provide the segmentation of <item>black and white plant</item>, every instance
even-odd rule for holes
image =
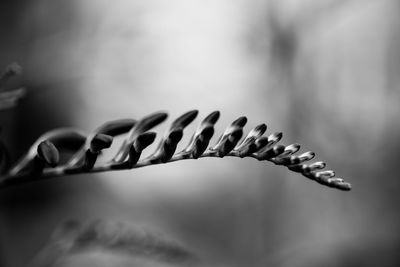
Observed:
[[[220,116],[220,111],[215,111],[203,118],[196,131],[192,135],[189,142],[183,150],[177,151],[178,143],[182,140],[185,128],[195,120],[198,114],[198,110],[191,110],[176,118],[171,124],[153,153],[146,157],[142,157],[142,152],[156,140],[157,132],[149,131],[167,119],[167,112],[156,112],[138,120],[132,119],[122,119],[106,122],[89,134],[77,129],[65,128],[56,129],[45,133],[37,139],[24,156],[11,167],[7,168],[8,164],[3,164],[2,175],[0,179],[0,188],[58,177],[81,173],[90,173],[132,169],[177,161],[204,158],[222,158],[226,157],[253,158],[259,161],[265,161],[285,167],[323,185],[347,191],[351,189],[351,185],[340,178],[335,177],[335,172],[331,170],[324,170],[326,163],[322,161],[310,162],[315,156],[314,152],[308,151],[301,153],[296,153],[301,149],[299,144],[283,145],[279,143],[282,138],[282,133],[278,132],[264,135],[268,127],[264,124],[260,124],[249,131],[244,138],[244,128],[247,122],[247,118],[243,116],[233,121],[219,137],[215,144],[209,145],[214,133],[214,127]],[[5,83],[13,76],[20,72],[20,67],[16,64],[11,64],[0,78],[0,109],[8,108],[14,106],[24,93],[24,89],[3,91]],[[124,135],[123,141],[116,153],[110,160],[104,163],[97,163],[98,157],[102,156],[102,151],[112,146],[113,137]],[[60,153],[69,152],[69,158],[64,162],[60,162]],[[1,149],[2,160],[6,160],[7,150],[3,143]]]

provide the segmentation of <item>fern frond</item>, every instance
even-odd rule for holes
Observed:
[[[323,170],[327,164],[321,161],[308,163],[315,157],[315,153],[310,151],[296,154],[300,149],[300,144],[291,144],[286,146],[278,143],[282,137],[282,133],[278,132],[263,136],[267,129],[266,124],[260,124],[253,129],[242,139],[243,129],[247,122],[247,117],[240,117],[230,124],[214,145],[208,146],[214,133],[214,127],[220,116],[219,111],[213,112],[204,118],[192,136],[188,144],[182,151],[176,152],[177,146],[182,139],[184,130],[198,115],[198,110],[192,110],[174,120],[152,154],[145,158],[141,158],[142,151],[155,141],[156,132],[148,132],[153,128],[161,123],[167,118],[167,114],[163,112],[153,113],[140,120],[125,119],[108,122],[99,127],[92,133],[86,134],[81,131],[72,129],[59,129],[51,131],[41,136],[32,146],[25,156],[0,179],[0,187],[3,187],[73,174],[101,172],[116,170],[124,170],[183,160],[211,157],[220,158],[228,156],[241,158],[248,157],[262,161],[266,161],[283,166],[323,185],[346,191],[351,190],[351,185],[340,178],[335,177],[335,173],[331,170]],[[96,164],[97,158],[101,155],[101,151],[108,148],[112,145],[113,137],[125,134],[125,137],[115,156],[106,163]],[[72,151],[73,155],[64,163],[59,162],[59,152]]]

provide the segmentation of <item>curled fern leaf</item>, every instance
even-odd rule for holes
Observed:
[[[84,166],[84,168],[89,169],[93,168],[94,165],[97,159],[97,157],[103,149],[108,148],[112,145],[113,137],[105,134],[101,134],[99,133],[94,136],[90,143],[90,147],[86,151],[86,156]]]
[[[90,134],[86,134],[79,131],[68,129],[63,129],[52,131],[44,135],[36,141],[29,151],[0,181],[0,187],[62,176],[69,174],[99,172],[137,168],[176,161],[206,157],[247,157],[256,159],[260,161],[268,161],[287,168],[323,185],[346,191],[351,190],[351,185],[340,178],[335,177],[335,173],[330,170],[323,170],[326,166],[325,162],[320,161],[307,163],[315,157],[315,152],[309,151],[297,154],[301,148],[300,144],[283,145],[279,143],[283,135],[279,132],[264,136],[267,129],[266,124],[260,124],[254,128],[242,139],[247,118],[243,116],[231,123],[213,146],[209,147],[210,140],[214,134],[214,127],[220,116],[219,111],[213,112],[204,118],[192,136],[187,146],[181,151],[177,151],[178,143],[182,140],[184,129],[197,117],[198,111],[193,109],[174,120],[157,146],[156,150],[146,158],[141,159],[142,151],[155,141],[156,133],[148,131],[164,121],[167,117],[167,113],[161,112],[151,114],[138,121],[126,119],[107,122]],[[101,150],[106,149],[112,145],[113,136],[124,134],[125,137],[115,156],[107,162],[102,164],[96,164],[97,159],[101,154]],[[73,154],[65,164],[56,164],[57,152],[65,147],[73,150]],[[28,167],[34,165],[36,171],[34,177]]]
[[[73,173],[75,169],[84,168],[92,168],[97,158],[97,153],[92,153],[91,148],[96,141],[96,137],[103,136],[107,136],[111,137],[110,144],[111,146],[112,138],[125,133],[131,130],[134,125],[136,124],[136,120],[128,119],[120,119],[118,120],[110,121],[105,123],[96,129],[90,134],[85,138],[85,142],[80,148],[70,159],[67,165]],[[94,159],[87,161],[88,155]],[[109,147],[102,147],[107,149]]]
[[[57,149],[54,144],[51,141],[47,140],[42,142],[38,145],[37,153],[37,157],[47,164],[51,167],[56,167],[59,161],[59,153]]]
[[[169,129],[166,134],[164,138],[160,143],[155,153],[151,157],[150,155],[150,160],[154,163],[159,161],[163,163],[167,162],[171,159],[174,154],[178,144],[181,140],[183,136],[183,129],[187,126],[197,117],[198,112],[197,110],[193,110],[186,113],[179,117],[174,121]]]
[[[117,136],[127,132],[132,129],[132,128],[137,122],[136,120],[130,119],[118,119],[120,120],[116,120],[104,123],[103,125],[98,128],[95,132],[101,134],[105,134],[111,136]]]
[[[129,152],[128,165],[131,168],[137,163],[140,158],[142,151],[147,147],[153,143],[156,137],[156,133],[154,132],[147,132],[140,135],[136,139]]]
[[[205,118],[200,124],[198,128],[191,138],[191,139],[187,147],[182,151],[181,156],[189,158],[191,157],[195,159],[199,158],[203,154],[207,148],[209,144],[209,142],[212,137],[214,133],[214,125],[218,120],[220,115],[220,111],[214,111]]]
[[[141,134],[147,131],[161,123],[167,118],[167,114],[163,112],[159,112],[147,116],[142,119],[131,129],[119,150],[113,159],[114,163],[120,163],[124,162],[129,154],[130,147],[131,147],[137,137]]]
[[[38,148],[41,143],[46,140],[50,142],[57,148],[59,152],[63,150],[74,151],[78,149],[85,143],[86,137],[84,133],[74,129],[68,128],[60,128],[48,132],[39,137],[36,142],[32,145],[28,151],[8,172],[8,177],[21,176],[25,176],[29,174],[33,167],[35,163],[38,152]]]
[[[225,131],[220,137],[216,144],[209,150],[215,152],[219,157],[223,157],[225,156],[234,149],[234,148],[240,140],[243,134],[243,128],[247,122],[247,118],[245,117],[241,117],[232,122],[232,123]]]
[[[256,144],[256,141],[261,139],[259,138],[264,134],[268,127],[264,124],[260,124],[250,131],[248,135],[246,137],[241,143],[236,146],[235,151],[237,151],[238,152],[240,157],[245,157],[257,151],[266,145],[267,143],[265,139],[263,139]]]

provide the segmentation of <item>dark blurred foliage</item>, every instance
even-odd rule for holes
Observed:
[[[24,75],[14,84],[27,86],[29,92],[17,108],[1,112],[2,136],[11,150],[14,161],[42,133],[55,127],[74,126],[89,131],[106,120],[131,116],[137,118],[157,110],[166,109],[174,116],[197,107],[203,116],[214,109],[221,109],[223,114],[217,130],[221,132],[236,116],[247,115],[251,126],[266,121],[270,131],[284,131],[284,141],[305,144],[305,150],[310,149],[353,184],[354,191],[344,193],[321,187],[283,169],[245,159],[201,160],[118,173],[109,173],[98,177],[72,176],[6,190],[0,193],[0,266],[12,267],[27,264],[45,243],[56,225],[69,218],[85,221],[97,217],[153,226],[180,240],[195,250],[209,266],[399,266],[400,212],[397,206],[400,183],[397,166],[400,128],[399,64],[400,34],[399,4],[396,0],[373,1],[290,0],[216,1],[209,2],[173,1],[167,6],[159,1],[126,1],[110,4],[105,1],[0,1],[0,68],[16,60],[24,69]],[[96,256],[79,254],[72,257],[70,264],[91,266]],[[112,261],[119,256],[102,255]],[[126,258],[119,263],[128,264]]]
[[[56,127],[65,127],[73,124],[69,111],[71,107],[77,100],[74,90],[74,77],[66,75],[60,79],[58,71],[64,72],[62,64],[59,64],[62,47],[45,46],[47,40],[61,31],[67,31],[69,23],[75,20],[73,6],[63,1],[37,1],[33,2],[19,1],[0,1],[0,68],[4,69],[9,63],[16,61],[23,67],[23,74],[11,80],[9,87],[23,86],[27,88],[27,94],[19,103],[17,107],[1,111],[0,117],[3,139],[10,152],[11,159],[14,163],[42,133]],[[66,195],[74,194],[75,190],[68,185],[69,184],[44,184],[40,186],[30,185],[16,189],[4,190],[0,195],[0,266],[21,266],[27,263],[38,251],[38,246],[43,245],[51,231],[47,231],[48,225],[56,225],[68,209],[68,203],[65,199]],[[59,217],[53,217],[57,209]],[[40,222],[46,220],[46,225]]]

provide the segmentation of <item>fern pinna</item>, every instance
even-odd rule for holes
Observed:
[[[241,117],[232,122],[214,145],[209,146],[210,141],[214,134],[214,127],[220,116],[220,111],[214,111],[202,120],[187,146],[181,151],[177,151],[177,146],[183,136],[184,128],[194,121],[198,114],[198,110],[191,110],[174,120],[152,154],[143,158],[142,151],[155,141],[156,133],[149,130],[166,120],[167,114],[163,112],[157,112],[149,115],[139,120],[123,119],[107,122],[102,125],[90,134],[74,129],[66,128],[57,129],[43,134],[31,147],[24,157],[11,168],[5,171],[0,181],[0,188],[4,187],[73,174],[101,172],[117,170],[124,170],[189,159],[195,159],[209,157],[222,158],[227,156],[240,158],[249,157],[262,161],[268,161],[285,167],[323,185],[346,191],[351,190],[351,185],[340,178],[336,178],[333,170],[323,170],[327,164],[321,161],[309,163],[314,157],[316,153],[310,151],[299,154],[300,144],[291,144],[286,146],[278,143],[282,137],[282,133],[274,133],[264,136],[267,129],[266,124],[260,124],[254,128],[243,138],[243,128],[247,122],[247,117]],[[97,158],[101,155],[101,151],[110,147],[114,136],[125,135],[124,139],[114,157],[106,163],[97,163]],[[60,163],[60,153],[72,150],[72,154],[65,163]]]

